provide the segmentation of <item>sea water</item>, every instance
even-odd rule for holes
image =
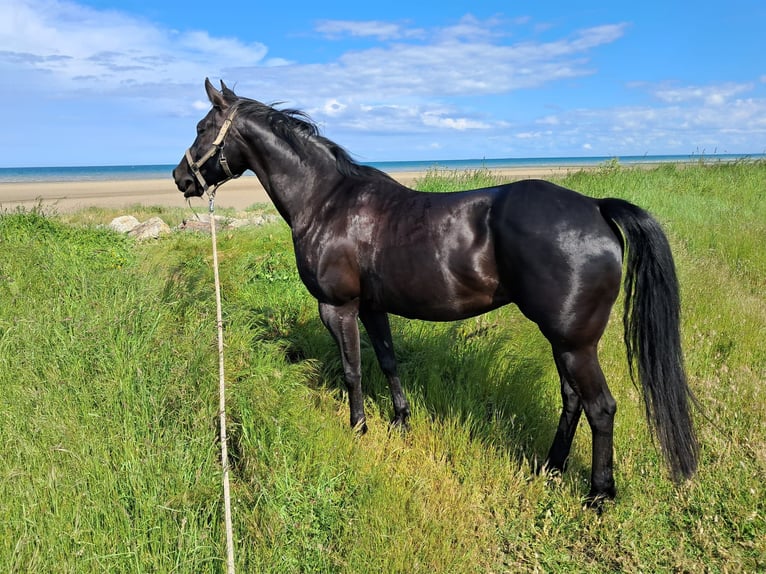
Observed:
[[[422,171],[433,169],[462,170],[543,167],[594,167],[614,160],[625,165],[666,163],[734,161],[766,159],[766,154],[719,154],[706,156],[694,155],[659,155],[530,158],[510,158],[446,160],[364,162],[385,172]],[[73,181],[102,181],[136,179],[158,179],[171,178],[174,164],[150,165],[35,167],[0,168],[0,183],[68,182]]]

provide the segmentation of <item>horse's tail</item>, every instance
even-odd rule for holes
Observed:
[[[636,366],[643,395],[647,420],[658,438],[661,449],[675,481],[692,476],[697,468],[698,446],[689,410],[689,404],[694,398],[687,384],[682,355],[680,332],[680,293],[673,260],[668,241],[658,222],[641,208],[620,199],[604,199],[597,201],[601,212],[610,224],[618,226],[627,256],[624,285],[625,295],[623,322],[624,335],[631,378],[635,381]]]

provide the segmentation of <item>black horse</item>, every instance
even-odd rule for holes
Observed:
[[[592,468],[590,502],[614,497],[613,458],[613,425],[616,406],[598,362],[597,347],[620,289],[623,254],[626,258],[624,322],[628,361],[633,375],[636,366],[649,419],[675,481],[693,475],[697,465],[697,444],[691,421],[679,332],[679,289],[669,245],[660,225],[643,209],[620,199],[593,199],[545,181],[526,180],[490,188],[451,193],[421,193],[403,186],[379,170],[355,163],[341,147],[320,135],[316,126],[300,111],[276,109],[257,101],[239,97],[222,83],[220,92],[206,79],[205,88],[213,107],[198,124],[196,139],[172,174],[184,196],[199,196],[228,179],[252,169],[291,229],[298,271],[305,286],[318,301],[320,317],[339,345],[347,385],[351,427],[366,430],[361,383],[359,318],[367,330],[393,398],[393,424],[406,426],[410,411],[398,377],[387,313],[429,321],[450,321],[474,316],[513,302],[550,342],[560,379],[563,409],[546,465],[549,469],[562,471],[583,409],[592,431]]]

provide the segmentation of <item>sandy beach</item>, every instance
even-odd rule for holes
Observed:
[[[138,205],[150,206],[185,207],[185,200],[169,175],[163,179],[90,181],[29,183],[0,183],[0,212],[13,210],[19,207],[29,208],[40,205],[46,212],[63,213],[90,207],[112,208],[117,209]],[[230,207],[240,210],[257,203],[270,203],[269,198],[255,176],[246,176],[229,182],[220,188],[216,197],[216,206],[220,208]],[[496,169],[491,171],[512,179],[547,177],[559,174],[563,175],[575,168],[562,166]],[[405,185],[411,186],[426,172],[392,172],[391,176]],[[207,206],[206,199],[194,198],[193,206],[202,208]]]

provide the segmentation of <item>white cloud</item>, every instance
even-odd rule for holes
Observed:
[[[430,111],[422,114],[421,119],[423,125],[431,127],[446,128],[461,131],[472,129],[487,129],[491,126],[484,122],[478,121],[463,117],[448,117],[439,111]]]
[[[231,68],[230,72],[243,80],[242,87],[251,86],[261,93],[273,91],[273,98],[305,101],[313,97],[350,96],[373,104],[422,98],[500,94],[519,89],[539,87],[554,81],[593,74],[587,58],[587,51],[618,38],[624,29],[623,25],[603,26],[580,31],[571,37],[553,42],[513,44],[498,40],[491,34],[493,23],[485,23],[487,35],[469,39],[442,34],[442,30],[433,31],[428,42],[397,42],[344,53],[337,60],[321,64],[294,65],[271,69]],[[247,78],[258,78],[250,84]]]
[[[216,37],[203,30],[174,31],[118,11],[100,11],[65,0],[18,0],[0,3],[0,72],[25,70],[38,73],[38,83],[49,90],[53,81],[57,90],[108,92],[127,97],[156,97],[165,84],[168,98],[180,86],[197,85],[205,76],[224,76],[245,89],[252,86],[261,94],[271,86],[273,99],[298,101],[321,109],[320,100],[353,98],[374,105],[444,96],[494,94],[544,85],[549,82],[593,73],[587,64],[587,51],[616,39],[623,33],[623,24],[594,27],[577,32],[570,37],[547,43],[508,43],[505,23],[498,18],[481,21],[469,14],[452,26],[425,30],[394,22],[324,20],[315,25],[319,33],[374,38],[380,43],[369,49],[345,52],[335,61],[305,65],[276,56],[267,59],[268,47],[258,42],[243,42],[236,38]],[[456,121],[455,126],[471,123]]]
[[[721,85],[699,86],[667,87],[659,87],[654,90],[654,95],[662,101],[669,103],[684,103],[697,101],[701,101],[708,105],[716,106],[725,104],[733,97],[740,93],[752,90],[753,85],[749,83],[745,84],[726,83]]]
[[[583,30],[561,40],[545,43],[509,43],[508,27],[525,24],[524,20],[505,22],[498,18],[481,20],[469,15],[452,25],[426,30],[398,22],[325,20],[316,24],[316,31],[324,35],[364,37],[376,42],[371,48],[346,52],[334,60],[322,63],[302,64],[269,54],[265,44],[212,35],[204,30],[171,30],[119,11],[100,11],[65,0],[18,0],[0,3],[0,73],[24,78],[42,94],[56,93],[57,97],[109,97],[138,102],[139,107],[177,116],[196,115],[200,110],[197,91],[203,77],[222,77],[240,93],[267,101],[286,101],[315,113],[317,121],[328,120],[344,129],[409,132],[433,129],[453,131],[488,130],[502,121],[455,109],[436,113],[451,97],[506,93],[516,89],[537,87],[556,80],[590,74],[586,52],[621,35],[622,24]]]
[[[18,0],[0,3],[0,70],[5,71],[21,68],[39,73],[39,82],[49,87],[52,80],[59,90],[81,90],[86,89],[125,91],[127,95],[139,85],[155,85],[174,77],[185,80],[202,78],[211,71],[220,71],[223,65],[250,66],[260,63],[266,55],[267,48],[259,43],[247,44],[233,38],[216,38],[203,31],[174,32],[135,17],[116,11],[100,11],[67,1]]]
[[[458,23],[446,27],[439,31],[439,37],[443,40],[452,41],[461,40],[484,40],[490,36],[497,37],[509,34],[504,30],[501,27],[504,22],[501,18],[496,17],[483,21],[470,14],[462,17]]]
[[[263,65],[270,67],[286,66],[294,64],[296,62],[282,58],[270,58],[263,61]]]
[[[179,36],[178,45],[192,53],[198,53],[202,59],[230,59],[238,65],[255,65],[261,62],[267,53],[266,47],[261,43],[244,44],[238,40],[230,38],[219,38],[211,37],[206,31],[192,31]]]
[[[766,100],[761,96],[766,76],[754,76],[751,82],[722,82],[706,85],[631,83],[627,87],[653,97],[652,105],[621,105],[561,110],[561,102],[532,117],[511,98],[514,92],[558,85],[562,80],[585,79],[598,71],[591,57],[630,31],[625,23],[600,25],[555,35],[556,29],[527,19],[480,18],[470,15],[438,27],[421,28],[410,22],[323,20],[314,26],[315,41],[355,38],[350,49],[328,60],[306,63],[271,54],[264,43],[214,35],[205,30],[172,30],[122,12],[97,10],[66,0],[0,0],[0,74],[11,79],[0,92],[0,105],[22,92],[32,111],[51,99],[98,101],[116,117],[130,107],[136,121],[175,120],[176,116],[196,116],[210,107],[201,88],[203,77],[222,78],[240,94],[264,101],[283,101],[307,111],[339,142],[358,152],[362,141],[379,157],[406,156],[407,149],[428,151],[437,140],[440,153],[488,157],[588,152],[596,154],[688,152],[697,147],[716,148],[724,137],[728,147],[756,151],[766,148]],[[490,107],[481,103],[507,99],[509,105]],[[68,111],[63,107],[48,117],[63,117]],[[520,25],[528,36],[518,41]]]
[[[416,29],[408,29],[400,24],[382,21],[357,21],[335,20],[320,20],[315,27],[316,31],[331,39],[339,38],[344,36],[361,37],[371,37],[381,40],[389,40],[393,39],[419,37],[423,31]]]
[[[322,110],[325,115],[332,116],[336,116],[343,113],[348,107],[346,104],[344,104],[336,99],[330,99],[322,106]]]
[[[665,153],[690,154],[702,151],[709,153],[763,153],[766,149],[766,98],[732,98],[748,89],[746,84],[723,83],[719,85],[676,87],[671,95],[668,88],[662,88],[667,100],[660,106],[618,106],[607,108],[574,109],[548,116],[529,124],[551,126],[555,131],[545,132],[521,129],[514,137],[526,140],[529,155],[536,149],[540,154],[547,155],[554,149],[584,150],[597,155],[633,155]],[[655,94],[661,90],[644,84],[633,85]]]
[[[415,103],[391,105],[377,105],[361,104],[350,101],[343,102],[336,99],[328,99],[319,106],[307,109],[310,116],[324,124],[336,132],[342,131],[399,134],[432,133],[435,129],[440,132],[488,130],[501,127],[502,122],[485,120],[478,117],[470,117],[459,115],[458,109],[440,104],[424,103]]]
[[[541,125],[545,125],[556,126],[560,124],[560,120],[557,116],[553,115],[549,115],[538,119],[536,122]]]

